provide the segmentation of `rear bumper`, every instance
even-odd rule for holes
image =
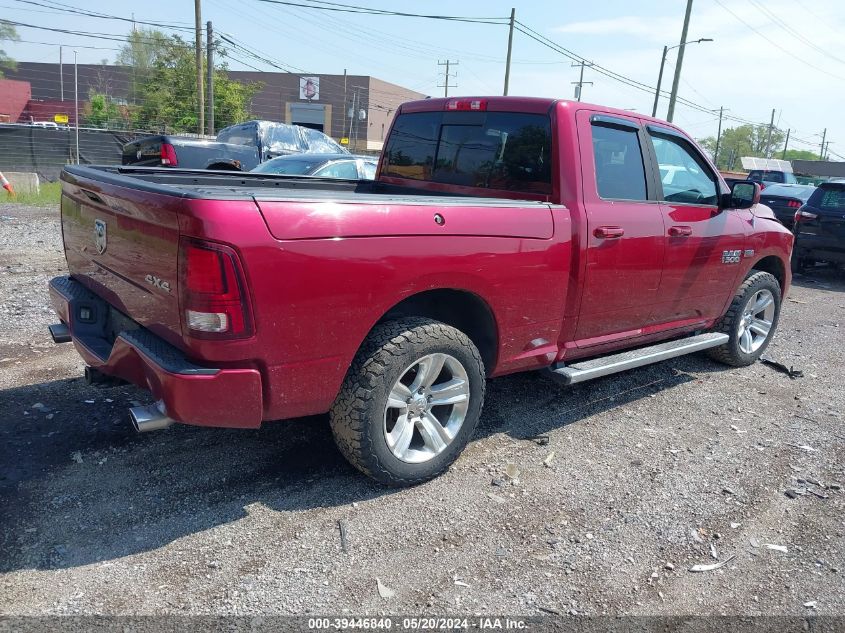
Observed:
[[[68,327],[73,344],[86,363],[106,374],[126,380],[151,392],[156,399],[163,401],[167,415],[177,421],[190,424],[219,427],[258,428],[263,418],[262,379],[258,370],[251,368],[212,368],[193,363],[179,350],[134,322],[70,277],[57,277],[50,281],[49,288],[52,304],[63,324]]]
[[[827,236],[819,236],[807,233],[799,233],[796,237],[794,249],[795,256],[799,258],[809,257],[830,262],[845,263],[845,240]]]

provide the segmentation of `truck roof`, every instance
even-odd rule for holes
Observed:
[[[432,98],[407,102],[401,105],[399,113],[425,112],[445,110],[449,101],[470,101],[479,100],[486,101],[486,111],[513,111],[529,113],[545,113],[556,104],[562,104],[567,108],[580,109],[593,109],[612,114],[623,116],[633,116],[665,126],[675,128],[676,126],[663,120],[639,112],[610,107],[603,105],[564,99],[515,96],[479,96],[472,95],[443,98]]]

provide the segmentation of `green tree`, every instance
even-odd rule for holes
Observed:
[[[819,154],[809,150],[804,150],[788,149],[782,157],[786,160],[819,160]]]
[[[19,38],[16,30],[13,25],[3,21],[0,21],[0,44],[4,41],[18,41]],[[3,69],[15,70],[16,62],[2,49],[0,49],[0,78],[4,77]]]
[[[753,125],[748,124],[733,128],[729,128],[722,131],[721,141],[719,145],[719,154],[717,158],[717,168],[731,170],[741,167],[740,158],[744,156],[765,157],[768,141],[769,129],[768,125]],[[771,155],[776,158],[778,151],[785,139],[785,134],[779,130],[773,128],[771,136]],[[716,143],[715,136],[701,139],[699,143],[713,155],[715,155]]]
[[[174,34],[160,43],[161,48],[157,50],[149,69],[144,71],[142,79],[138,86],[138,108],[135,114],[136,125],[141,128],[165,130],[171,132],[193,132],[197,131],[199,106],[196,89],[196,66],[193,46]],[[218,129],[250,118],[250,106],[253,96],[263,85],[259,83],[243,83],[228,79],[225,62],[214,70],[214,85],[215,123]]]
[[[125,44],[121,48],[117,55],[115,64],[130,67],[132,73],[128,98],[129,103],[138,103],[140,88],[148,82],[156,64],[162,54],[166,54],[168,43],[170,39],[168,35],[156,29],[143,28],[130,32]]]
[[[82,118],[85,125],[98,128],[121,129],[126,127],[126,121],[123,111],[108,95],[93,91],[89,95],[88,105]]]

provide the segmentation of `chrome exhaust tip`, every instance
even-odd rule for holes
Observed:
[[[166,415],[163,401],[159,401],[151,405],[134,407],[129,409],[130,418],[135,429],[140,433],[165,429],[172,425],[174,421]]]

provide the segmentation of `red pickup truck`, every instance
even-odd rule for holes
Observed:
[[[402,104],[391,127],[375,181],[337,181],[289,176],[128,167],[66,167],[62,175],[61,217],[69,275],[51,280],[50,293],[60,321],[50,329],[55,342],[72,341],[86,362],[90,382],[123,379],[152,392],[157,404],[129,411],[138,430],[160,429],[174,422],[221,427],[256,428],[265,421],[329,412],[336,443],[352,464],[377,480],[394,485],[416,484],[444,472],[467,444],[481,415],[486,379],[514,372],[543,369],[567,385],[704,349],[716,359],[735,366],[753,364],[771,341],[789,282],[792,235],[760,205],[758,184],[736,182],[731,191],[696,143],[673,125],[631,112],[554,99],[491,97],[426,100]]]

